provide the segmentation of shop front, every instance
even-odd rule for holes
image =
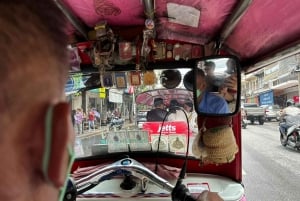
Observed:
[[[275,98],[275,104],[277,104],[281,106],[281,107],[285,107],[286,105],[286,101],[289,99],[291,99],[295,101],[295,103],[299,103],[299,95],[298,84],[298,80],[290,80],[272,87],[272,89],[276,92],[275,95],[274,100]]]
[[[259,100],[258,96],[249,96],[248,98],[247,96],[245,102],[248,103],[255,103],[259,104]]]

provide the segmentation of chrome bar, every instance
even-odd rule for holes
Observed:
[[[147,168],[143,165],[135,160],[130,158],[126,158],[118,161],[99,170],[83,178],[82,178],[75,182],[77,186],[81,188],[85,186],[89,181],[90,180],[95,177],[98,177],[104,173],[111,171],[123,169],[124,170],[136,172],[144,176],[161,188],[164,189],[169,192],[172,192],[174,186],[164,179],[160,177]],[[132,162],[129,164],[123,164],[125,160]],[[108,174],[103,175],[104,176]]]
[[[239,1],[239,3],[236,8],[232,15],[230,16],[228,21],[225,24],[221,32],[220,37],[220,46],[225,41],[232,32],[240,20],[241,18],[245,13],[247,9],[250,5],[252,1],[253,0],[242,0],[244,1]]]
[[[54,1],[57,6],[63,13],[69,21],[75,28],[84,38],[88,40],[88,34],[87,27],[73,14],[71,10],[67,8],[65,4],[60,0],[54,0]]]

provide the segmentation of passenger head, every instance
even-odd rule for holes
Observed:
[[[168,107],[181,107],[180,103],[175,99],[172,99],[170,102],[170,106]]]
[[[186,100],[183,106],[186,111],[188,112],[192,112],[193,110],[193,102],[190,100]]]
[[[215,63],[211,61],[208,61],[204,63],[204,70],[206,74],[206,75],[211,76],[215,75],[214,74],[215,67]]]
[[[68,149],[73,143],[74,139],[69,105],[65,103],[64,86],[67,78],[68,68],[66,47],[67,43],[65,20],[63,15],[52,0],[2,0],[0,4],[0,53],[0,77],[1,81],[0,86],[0,124],[1,130],[0,139],[0,151],[2,164],[0,168],[0,176],[3,187],[0,191],[0,200],[58,200],[59,189],[64,183],[67,172],[67,167],[70,160]]]
[[[175,99],[172,99],[171,101],[170,99],[169,110],[172,114],[172,112],[177,112],[175,111],[179,108],[177,107],[181,107],[180,103]]]
[[[231,74],[235,72],[236,70],[236,64],[235,60],[231,59],[227,59],[229,60],[226,62],[227,70],[225,71],[229,74]]]
[[[162,98],[155,98],[154,101],[154,107],[157,108],[164,109],[164,103]]]
[[[205,91],[206,87],[207,87],[205,74],[204,73],[202,69],[197,69],[196,72],[196,84],[197,90],[199,90],[201,92]]]

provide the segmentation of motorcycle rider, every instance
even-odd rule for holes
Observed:
[[[241,107],[241,123],[243,128],[245,129],[247,126],[247,114],[245,110],[243,104]]]
[[[293,100],[292,99],[288,99],[290,100],[287,100],[286,105],[287,107],[283,109],[283,111],[281,117],[283,117],[287,115],[295,116],[296,115],[300,114],[300,109],[297,107],[295,107],[295,104]]]
[[[292,125],[287,124],[286,119],[287,116],[295,116],[300,115],[300,109],[297,107],[295,107],[295,104],[293,100],[289,99],[288,101],[287,99],[286,105],[287,107],[283,109],[280,119],[281,119],[280,127],[283,128],[284,131],[287,132],[287,129]]]

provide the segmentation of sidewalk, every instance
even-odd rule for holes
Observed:
[[[90,137],[98,135],[104,135],[109,132],[108,125],[104,126],[101,126],[100,129],[94,129],[96,130],[91,129],[90,131],[86,130],[84,130],[84,133],[79,135],[77,134],[76,133],[76,138],[79,139]],[[134,126],[135,128],[135,124],[133,123],[129,124],[131,123],[126,123],[122,129],[126,129],[131,128],[132,130]],[[110,131],[113,132],[113,131],[114,130]]]

